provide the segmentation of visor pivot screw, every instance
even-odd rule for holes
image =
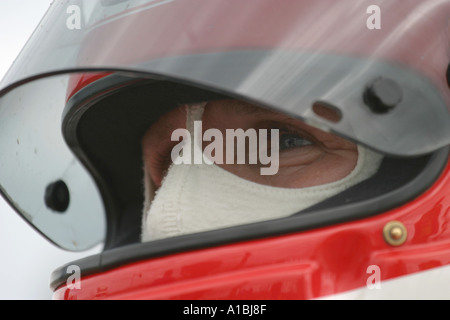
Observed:
[[[45,193],[45,203],[48,208],[56,212],[60,213],[64,213],[68,208],[70,201],[70,195],[69,190],[65,182],[61,180],[48,184]]]
[[[406,240],[407,236],[407,231],[405,227],[401,222],[397,221],[392,221],[388,223],[384,227],[383,231],[383,235],[386,242],[390,245],[395,246],[399,246],[403,244]]]
[[[363,95],[364,103],[375,113],[384,113],[388,112],[395,107],[400,103],[403,97],[402,91],[399,85],[394,81],[390,79],[380,77],[373,81],[367,86]]]

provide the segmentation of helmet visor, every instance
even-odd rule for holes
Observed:
[[[4,89],[30,77],[72,70],[130,70],[190,83],[243,98],[305,120],[311,124],[336,133],[388,154],[403,156],[425,154],[450,143],[449,92],[445,76],[449,60],[447,26],[450,12],[449,1],[374,1],[327,1],[285,1],[282,6],[270,0],[252,0],[237,4],[226,1],[174,1],[170,0],[88,1],[59,1],[54,3],[0,87]],[[331,112],[337,114],[331,118],[323,115]]]

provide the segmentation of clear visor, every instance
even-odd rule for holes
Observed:
[[[450,96],[445,75],[450,59],[448,29],[450,6],[449,1],[373,1],[292,1],[250,0],[239,4],[229,1],[177,1],[171,0],[55,1],[16,61],[0,85],[0,132],[1,163],[0,183],[3,194],[22,215],[57,244],[72,250],[82,250],[104,239],[105,225],[101,196],[93,180],[67,146],[61,133],[62,116],[68,99],[74,94],[72,79],[79,77],[72,72],[113,71],[132,76],[177,82],[228,95],[303,120],[309,125],[359,143],[384,154],[399,156],[416,156],[434,151],[450,144]],[[62,215],[58,214],[59,200],[68,206]],[[64,198],[66,187],[70,192],[70,201]],[[53,203],[50,210],[45,201]]]

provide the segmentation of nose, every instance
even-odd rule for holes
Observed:
[[[179,142],[171,140],[172,133],[177,129],[186,128],[186,114],[187,116],[186,106],[181,106],[165,114],[153,124],[150,127],[145,134],[142,140],[143,161],[147,171],[155,185],[158,189],[160,187],[165,174],[171,163],[171,149]]]

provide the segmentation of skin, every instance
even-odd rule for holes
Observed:
[[[297,119],[243,102],[235,100],[222,100],[208,102],[205,108],[202,121],[204,131],[211,128],[219,129],[225,138],[226,129],[240,129],[246,130],[250,128],[259,129],[279,129],[280,144],[293,137],[296,142],[305,142],[304,146],[290,146],[279,151],[279,172],[274,175],[264,176],[260,174],[261,164],[218,164],[223,168],[232,173],[251,181],[270,186],[289,188],[302,188],[325,184],[342,179],[354,169],[358,156],[356,144],[337,136],[312,127]],[[142,140],[144,163],[156,187],[160,187],[165,174],[171,163],[170,153],[173,147],[178,144],[178,141],[171,141],[171,135],[174,130],[186,127],[186,109],[182,106],[168,113],[159,119],[147,132]],[[203,147],[210,142],[206,142]]]

